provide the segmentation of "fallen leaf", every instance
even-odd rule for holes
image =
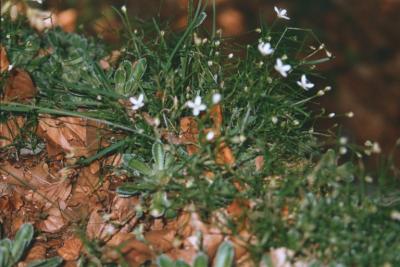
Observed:
[[[153,230],[155,231],[151,231],[144,234],[145,239],[151,246],[151,248],[158,252],[162,252],[163,253],[167,252],[173,248],[173,242],[175,238],[176,234],[176,231],[170,230]]]
[[[255,159],[255,163],[256,171],[261,171],[264,165],[264,157],[262,156],[257,156]]]
[[[57,250],[57,252],[64,260],[68,261],[77,260],[80,255],[80,252],[83,246],[83,245],[82,241],[78,238],[76,237],[72,237],[72,238],[65,240],[63,246]]]
[[[192,266],[197,255],[197,251],[193,248],[189,248],[187,249],[174,249],[167,253],[166,254],[174,260],[181,260],[191,265]]]
[[[199,134],[197,122],[194,117],[183,117],[180,121],[180,134],[179,139],[183,142],[181,143],[187,144],[187,150],[189,155],[193,155],[194,154],[198,151],[198,147],[195,145],[198,141],[198,134]]]
[[[107,243],[107,247],[110,249],[106,249],[104,254],[105,258],[113,260],[117,260],[120,258],[120,254],[116,252],[115,247],[118,247],[120,252],[124,255],[125,260],[131,264],[130,266],[140,266],[146,261],[154,259],[155,255],[150,249],[147,245],[140,241],[136,240],[135,236],[131,233],[116,233]]]
[[[213,106],[212,107],[210,110],[210,116],[213,122],[214,133],[217,134],[219,134],[220,133],[223,121],[222,110],[222,108],[220,104],[217,104]]]
[[[4,47],[0,44],[0,73],[2,73],[6,71],[8,71],[9,65],[10,64],[7,55],[6,48]]]
[[[229,147],[225,142],[221,142],[223,143],[220,143],[216,151],[216,163],[220,165],[233,165],[235,162],[235,158],[232,151]]]
[[[28,19],[31,26],[32,27],[40,32],[46,29],[51,28],[57,25],[57,15],[50,11],[45,11],[28,7],[26,10],[26,15]]]
[[[20,133],[20,129],[22,128],[26,121],[25,117],[18,116],[17,117],[13,117],[9,118],[6,122],[0,123],[0,148],[11,144]]]
[[[29,99],[35,97],[37,93],[37,89],[36,89],[30,76],[26,71],[16,68],[18,69],[14,69],[10,72],[10,76],[7,81],[5,87],[3,101],[20,101]]]
[[[55,117],[42,116],[39,120],[38,130],[37,132],[39,136],[47,141],[47,150],[50,155],[54,155],[54,152],[59,153],[63,152],[69,154],[70,157],[75,157],[77,158],[83,156],[88,157],[95,154],[99,148],[100,144],[100,140],[98,132],[100,128],[100,125],[82,118],[72,117],[63,117],[53,118]]]
[[[56,233],[60,231],[65,225],[66,223],[59,208],[53,207],[46,211],[45,211],[47,214],[47,218],[39,223],[38,226],[39,229],[45,232],[52,233]]]
[[[76,23],[78,15],[77,11],[74,9],[67,9],[57,14],[57,24],[66,32],[74,32],[76,27]]]
[[[41,260],[46,258],[46,247],[42,244],[38,243],[40,244],[36,244],[30,249],[29,250],[23,262],[19,262],[18,265],[18,267],[24,267],[28,266],[29,263],[36,260]]]
[[[110,216],[110,220],[112,220],[116,223],[120,225],[123,225],[128,222],[131,218],[135,216],[136,212],[135,213],[135,208],[140,202],[140,200],[136,197],[129,197],[125,198],[117,196],[116,196],[113,201],[111,205],[112,207],[112,211]]]
[[[108,217],[108,215],[107,214],[103,214],[98,210],[93,210],[90,216],[89,220],[87,224],[86,233],[89,239],[96,239],[106,241],[110,240],[118,231],[117,227],[112,224],[107,222],[106,217]]]

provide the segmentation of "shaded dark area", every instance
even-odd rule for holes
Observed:
[[[400,135],[400,36],[398,32],[400,2],[395,0],[376,0],[370,1],[354,0],[350,1],[334,0],[269,1],[217,0],[217,23],[226,36],[235,36],[242,41],[256,41],[257,35],[248,34],[259,25],[260,20],[272,21],[275,15],[273,11],[274,5],[287,8],[291,19],[288,26],[312,28],[319,38],[324,41],[335,56],[334,60],[322,66],[327,80],[332,82],[334,90],[322,99],[322,106],[329,112],[334,112],[339,115],[351,111],[355,114],[355,119],[348,119],[343,116],[338,119],[344,127],[342,132],[361,145],[367,140],[379,141],[385,153],[392,152]],[[79,23],[85,25],[83,29],[92,33],[100,33],[105,39],[114,44],[118,42],[118,34],[119,20],[110,7],[112,5],[118,8],[125,4],[129,15],[147,19],[157,16],[162,22],[169,23],[175,29],[183,28],[186,22],[187,0],[158,1],[154,0],[142,1],[90,0],[80,1],[72,0],[66,1],[54,0],[48,2],[48,7],[59,9],[75,8],[79,13]],[[321,121],[322,128],[330,127],[331,121]],[[211,24],[211,18],[207,23]]]

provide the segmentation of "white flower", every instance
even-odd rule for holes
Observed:
[[[43,4],[43,0],[32,0],[33,2],[37,2],[39,4]]]
[[[124,4],[121,8],[121,11],[124,13],[128,12],[127,11],[127,9],[125,5]]]
[[[221,94],[217,93],[214,93],[212,97],[212,100],[213,104],[218,104],[221,100],[222,97]]]
[[[314,84],[308,81],[307,76],[303,74],[300,81],[297,81],[297,84],[305,90],[307,91],[308,90],[314,87]]]
[[[133,106],[132,105],[132,110],[137,110],[144,106],[144,95],[142,94],[141,93],[137,99],[134,97],[130,97],[129,99]]]
[[[196,96],[196,97],[193,103],[193,101],[189,101],[187,102],[187,106],[193,110],[193,114],[194,116],[198,116],[202,110],[203,111],[207,109],[206,105],[202,104],[202,100],[200,96]]]
[[[395,210],[393,210],[390,215],[391,219],[400,221],[400,212]]]
[[[287,15],[287,10],[285,9],[279,9],[279,8],[275,6],[274,9],[277,14],[278,18],[287,19],[285,20],[290,20],[290,19]]]
[[[346,137],[340,137],[339,142],[341,145],[346,145],[348,142],[348,138]]]
[[[270,256],[272,264],[272,266],[281,267],[287,267],[292,266],[291,262],[291,258],[294,256],[294,252],[286,248],[282,247],[281,248],[273,249],[270,252]]]
[[[274,49],[272,48],[270,43],[266,43],[262,42],[260,44],[259,42],[258,49],[263,56],[265,56],[270,55],[274,53]]]
[[[159,218],[160,217],[164,214],[164,210],[162,209],[155,208],[150,211],[150,215],[155,218]]]
[[[372,177],[368,175],[364,177],[364,180],[368,183],[372,183],[373,181],[373,177]]]
[[[8,67],[8,71],[10,72],[13,68],[13,65],[11,63]]]
[[[377,154],[381,153],[381,149],[379,143],[375,142],[372,144],[372,152]]]
[[[345,155],[347,152],[348,151],[346,147],[340,147],[339,152],[341,155]]]
[[[210,66],[210,68],[213,64],[213,61],[209,60],[211,61],[208,61],[208,66]]]
[[[233,52],[232,54],[231,52],[228,56],[229,59],[232,59],[234,56]]]
[[[282,60],[278,58],[276,61],[275,70],[280,73],[283,77],[287,77],[288,73],[288,71],[292,70],[290,65],[285,65],[282,61]]]
[[[349,118],[353,118],[354,117],[354,113],[351,111],[347,113],[346,112],[346,116]]]
[[[333,118],[337,115],[333,112],[331,113],[329,113],[328,116],[329,118]]]
[[[325,91],[321,90],[319,90],[317,94],[318,96],[322,96],[325,95]]]
[[[206,136],[206,139],[209,141],[213,140],[215,136],[214,132],[213,131],[209,131]]]
[[[108,235],[113,235],[116,231],[117,229],[111,224],[107,224],[105,228],[104,227],[104,232]]]
[[[271,121],[274,123],[272,124],[277,124],[278,122],[278,118],[275,116],[274,115],[271,119]]]

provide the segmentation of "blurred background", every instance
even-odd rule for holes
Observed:
[[[292,20],[288,23],[294,27],[311,28],[335,56],[334,60],[319,67],[334,89],[322,99],[321,107],[340,115],[352,110],[356,116],[352,119],[339,116],[337,122],[343,125],[342,133],[361,145],[367,140],[378,141],[386,154],[392,152],[400,135],[400,0],[282,0],[278,1],[260,0],[216,0],[218,13],[217,22],[224,35],[235,37],[236,41],[242,42],[257,41],[257,35],[248,34],[259,26],[260,20],[272,21],[275,16],[272,9],[275,5],[287,9]],[[120,27],[120,23],[111,6],[118,8],[126,4],[129,15],[147,19],[157,16],[163,22],[168,23],[177,31],[186,25],[187,0],[61,0],[47,0],[45,8],[61,11],[68,10],[77,16],[77,24],[80,30],[102,37],[111,44],[118,44],[119,38],[117,29]],[[331,120],[321,123],[322,127],[330,127]]]

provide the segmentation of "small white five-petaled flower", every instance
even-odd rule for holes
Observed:
[[[287,64],[284,64],[281,59],[278,58],[276,61],[275,67],[274,67],[276,71],[280,73],[283,77],[287,77],[288,73],[291,69],[291,66]]]
[[[202,110],[203,111],[207,109],[206,105],[202,104],[202,100],[200,96],[196,96],[194,100],[195,101],[189,101],[187,102],[187,106],[193,110],[193,114],[194,116],[198,116]]]
[[[285,9],[279,9],[279,8],[275,6],[274,9],[277,14],[277,17],[280,18],[288,20],[290,20],[290,19],[287,15],[287,10]]]
[[[300,81],[297,81],[297,84],[305,90],[307,91],[308,90],[314,87],[314,84],[308,81],[307,76],[303,74]]]
[[[206,136],[206,139],[209,141],[213,140],[215,135],[213,131],[209,131]]]
[[[214,93],[212,97],[212,100],[213,104],[218,104],[221,100],[222,97],[220,93]]]
[[[141,93],[137,99],[134,97],[130,97],[129,100],[132,104],[133,105],[132,108],[133,110],[137,110],[144,106],[144,95],[142,94]]]
[[[270,43],[266,43],[262,42],[258,45],[258,49],[263,56],[265,56],[270,55],[274,53],[274,49],[272,48]]]

